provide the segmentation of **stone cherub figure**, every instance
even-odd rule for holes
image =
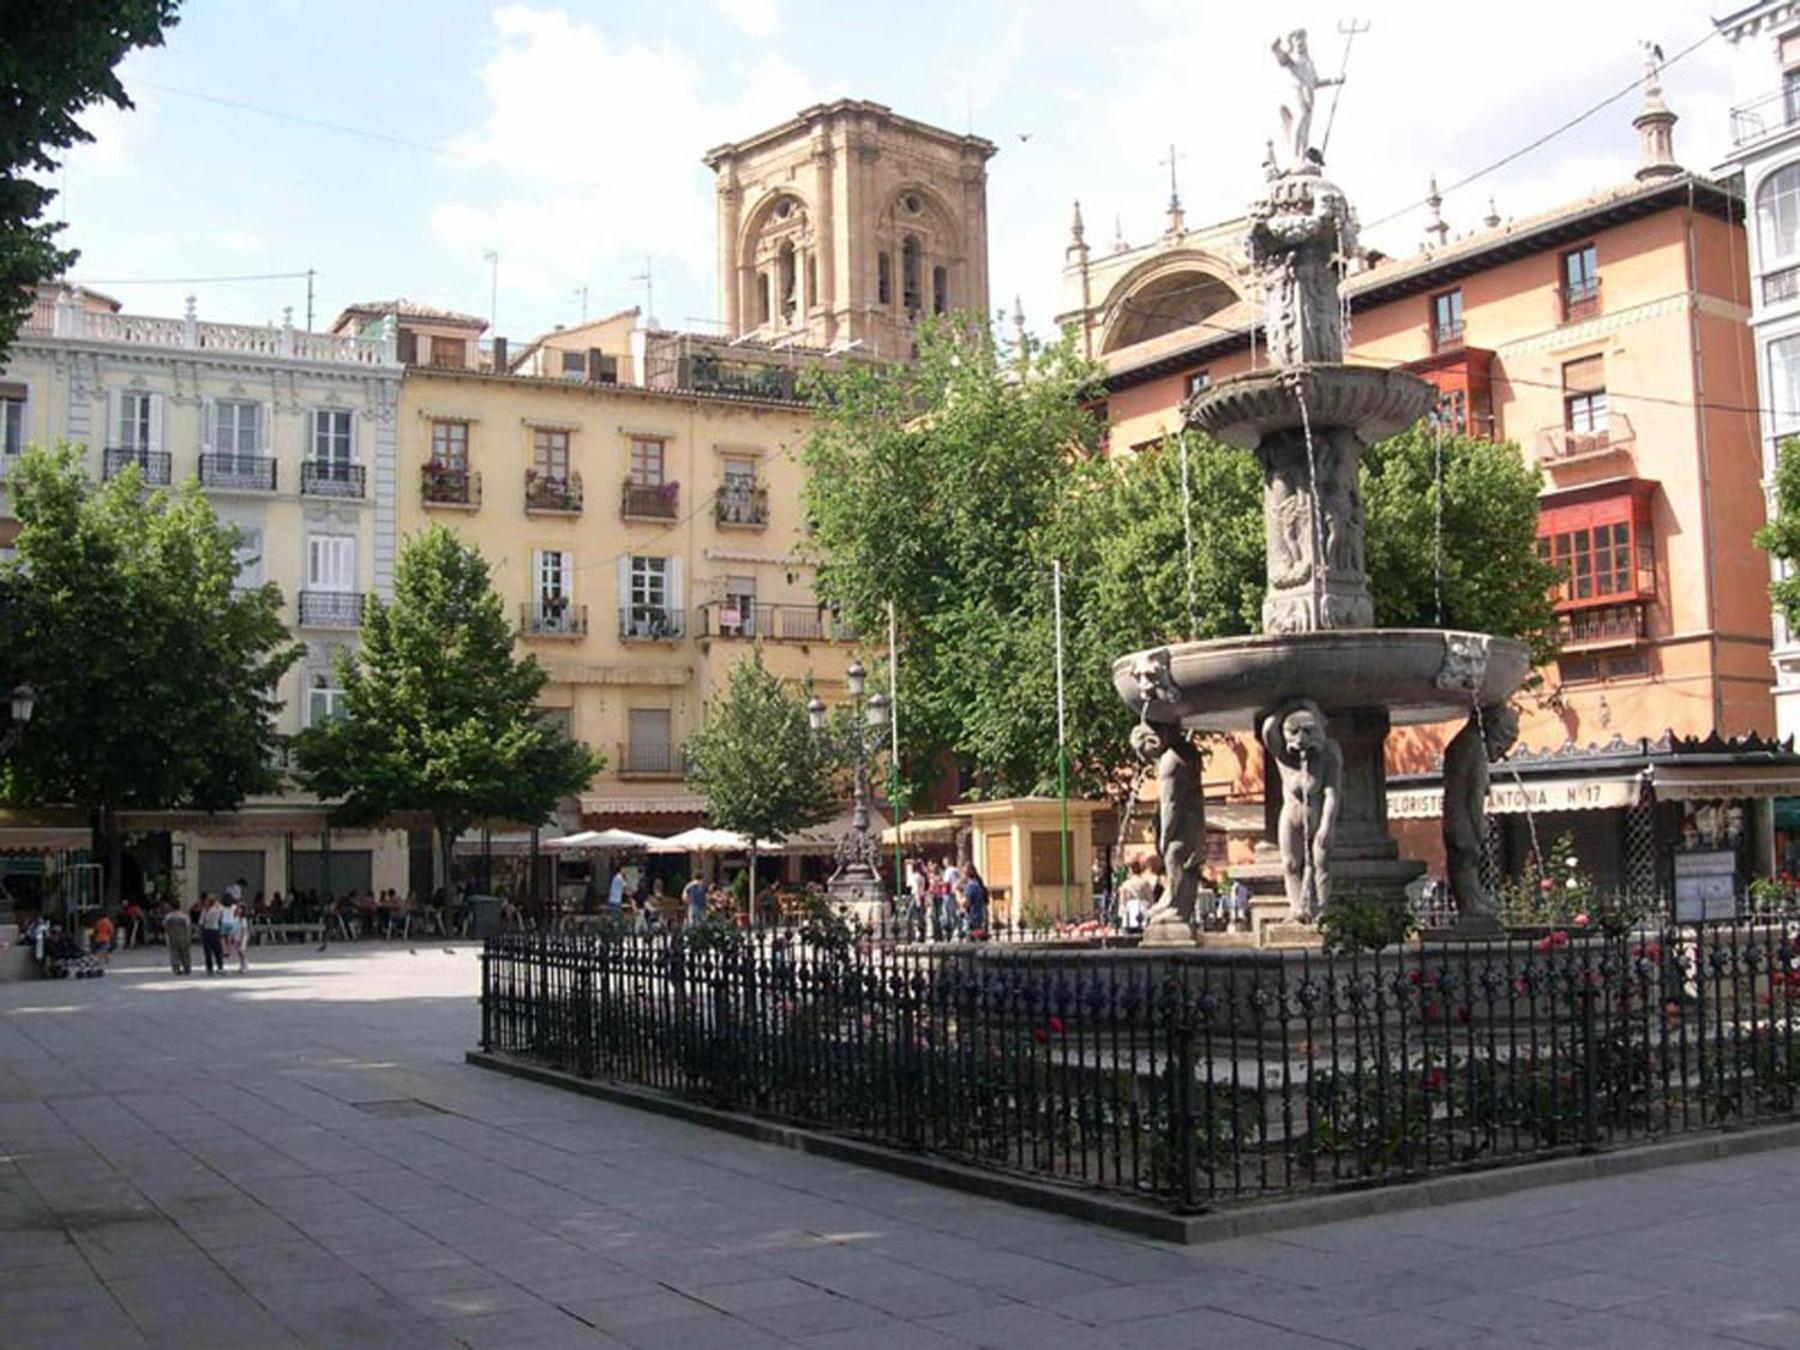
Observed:
[[[1149,916],[1148,925],[1153,928],[1160,922],[1192,923],[1205,853],[1205,823],[1200,754],[1192,739],[1171,723],[1140,721],[1131,734],[1131,746],[1140,759],[1154,766],[1159,807],[1158,848],[1166,869],[1166,888]]]
[[[1306,29],[1294,29],[1285,39],[1277,37],[1271,47],[1278,63],[1291,75],[1294,86],[1293,103],[1280,108],[1280,118],[1284,147],[1291,151],[1291,168],[1300,168],[1308,163],[1311,149],[1311,128],[1317,89],[1342,84],[1341,78],[1329,78],[1320,76],[1309,54]]]
[[[1486,835],[1486,800],[1491,780],[1490,764],[1504,757],[1517,739],[1519,728],[1518,716],[1508,705],[1500,704],[1480,710],[1448,744],[1443,757],[1443,831],[1449,888],[1458,908],[1458,928],[1474,931],[1490,931],[1497,926],[1495,901],[1481,877]]]
[[[1330,900],[1329,853],[1339,811],[1344,763],[1340,747],[1328,737],[1326,717],[1316,703],[1302,698],[1265,717],[1261,727],[1261,739],[1277,769],[1281,782],[1281,806],[1277,834],[1291,921],[1313,922]]]

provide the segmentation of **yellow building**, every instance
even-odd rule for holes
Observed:
[[[804,550],[801,453],[810,415],[794,395],[795,354],[634,327],[635,313],[545,335],[512,357],[503,340],[481,347],[456,316],[399,301],[347,310],[337,326],[347,332],[392,318],[402,350],[415,354],[400,389],[397,483],[402,537],[436,521],[481,549],[515,618],[519,640],[550,672],[543,710],[606,758],[606,767],[560,822],[569,827],[621,826],[665,835],[703,820],[705,800],[683,784],[683,743],[701,721],[705,702],[759,638],[770,668],[792,680],[811,675],[827,701],[839,697],[853,642],[813,591],[814,565]],[[452,354],[458,332],[468,339],[460,365]]]
[[[378,324],[361,336],[201,321],[191,299],[182,318],[127,314],[111,299],[79,287],[43,287],[0,375],[0,474],[27,445],[80,444],[96,481],[134,464],[150,487],[198,479],[220,518],[241,530],[241,585],[276,584],[284,599],[284,620],[307,651],[283,682],[279,730],[289,734],[333,711],[330,673],[338,652],[354,641],[367,597],[391,590],[397,522],[393,485],[401,366],[392,327]],[[289,794],[252,800],[229,816],[135,811],[122,818],[127,831],[150,837],[131,864],[152,875],[169,866],[179,894],[191,899],[243,877],[249,893],[321,886],[321,812],[311,799]],[[332,888],[337,891],[407,887],[405,837],[395,832],[340,832],[333,841]],[[9,829],[6,843],[34,851],[73,844],[67,828],[42,835]],[[18,529],[8,506],[0,516],[0,547],[9,547]]]

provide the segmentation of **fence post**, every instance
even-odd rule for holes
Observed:
[[[485,940],[479,956],[481,975],[480,1009],[481,1023],[480,1043],[483,1051],[488,1053],[492,1048],[492,997],[490,959],[491,955],[490,940]]]
[[[1172,1070],[1177,1076],[1175,1109],[1180,1135],[1175,1156],[1180,1170],[1177,1193],[1182,1211],[1193,1211],[1196,1207],[1195,1197],[1197,1164],[1196,1147],[1194,1040],[1188,984],[1188,967],[1182,963],[1180,981],[1177,988],[1179,1003],[1176,1011],[1171,1048]]]
[[[1598,1149],[1597,1095],[1598,1057],[1594,1007],[1597,991],[1589,978],[1592,972],[1584,969],[1582,973],[1581,1004],[1581,1021],[1583,1049],[1582,1134],[1582,1149],[1588,1153]]]

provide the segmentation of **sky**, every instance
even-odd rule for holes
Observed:
[[[1235,217],[1254,193],[1285,80],[1268,50],[1277,33],[1306,26],[1321,70],[1339,70],[1350,9],[1303,2],[1250,5],[1213,0],[609,0],[383,0],[189,0],[163,48],[134,54],[120,67],[134,110],[95,109],[83,119],[97,139],[68,153],[52,208],[83,255],[71,274],[144,313],[178,314],[191,294],[203,319],[305,322],[307,281],[269,275],[315,271],[315,327],[350,302],[397,296],[488,316],[512,340],[644,302],[649,271],[655,316],[666,325],[704,330],[717,319],[712,176],[700,156],[829,98],[857,97],[997,144],[988,172],[992,308],[1010,310],[1016,295],[1034,331],[1051,331],[1073,199],[1081,199],[1091,246],[1145,242],[1162,230],[1171,143],[1189,225]],[[1726,154],[1735,57],[1695,0],[1523,0],[1472,10],[1410,0],[1355,0],[1360,21],[1329,144],[1328,170],[1360,209],[1367,244],[1406,254],[1422,242],[1429,174],[1446,186],[1509,155],[1640,79],[1646,37],[1675,57],[1664,78],[1682,163],[1709,172]],[[1574,128],[1443,200],[1453,232],[1477,229],[1491,193],[1502,217],[1521,217],[1630,177],[1637,161],[1635,89]]]

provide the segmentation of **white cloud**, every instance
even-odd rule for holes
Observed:
[[[492,15],[501,48],[476,72],[489,104],[482,130],[458,143],[445,169],[480,168],[482,191],[466,188],[431,211],[430,228],[443,245],[473,259],[489,247],[499,251],[503,293],[522,297],[533,310],[551,301],[564,308],[574,286],[591,285],[594,313],[634,302],[638,292],[628,281],[649,254],[658,273],[672,266],[702,283],[714,273],[712,176],[698,158],[706,148],[779,121],[817,99],[818,91],[784,58],[769,54],[729,71],[704,71],[695,59],[671,43],[617,43],[596,25],[574,19],[564,10],[509,3]]]
[[[747,36],[759,39],[769,38],[780,29],[780,16],[775,0],[714,0],[715,6],[723,16]]]

